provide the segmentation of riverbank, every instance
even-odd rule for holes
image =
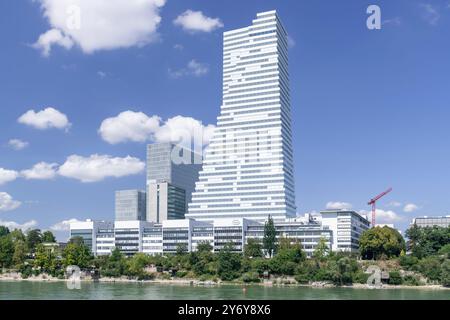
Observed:
[[[439,285],[421,285],[417,286],[397,285],[382,284],[377,287],[370,287],[366,284],[356,283],[349,285],[337,286],[328,282],[314,282],[307,284],[298,284],[292,279],[287,279],[277,278],[260,282],[251,283],[247,283],[240,281],[202,281],[198,279],[160,279],[144,280],[132,279],[125,277],[114,278],[104,277],[97,279],[93,279],[90,277],[82,277],[81,282],[116,283],[129,283],[150,284],[167,285],[190,286],[198,286],[202,287],[228,285],[239,286],[289,287],[325,288],[342,288],[365,289],[413,289],[436,290],[450,290],[450,288]],[[65,282],[68,280],[58,278],[45,274],[41,274],[37,276],[31,276],[27,278],[22,278],[20,273],[11,272],[0,274],[0,281],[10,282],[15,281],[42,282]]]

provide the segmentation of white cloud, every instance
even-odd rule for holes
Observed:
[[[288,36],[288,44],[289,48],[293,48],[296,44],[296,41],[290,36]]]
[[[376,209],[376,224],[390,224],[403,220],[403,217],[400,216],[395,212],[391,210]],[[367,216],[370,222],[372,216],[371,211],[361,210],[360,214],[368,215]]]
[[[411,203],[404,205],[403,211],[408,213],[413,212],[418,210],[420,208],[415,204]]]
[[[101,79],[102,79],[106,78],[108,74],[106,72],[102,71],[98,71],[97,74]]]
[[[429,3],[424,3],[419,6],[423,9],[422,14],[422,18],[431,25],[435,26],[436,25],[437,25],[439,20],[441,16],[437,7]]]
[[[121,177],[138,174],[144,170],[145,166],[144,162],[136,158],[128,156],[124,158],[114,157],[107,155],[101,155],[96,154],[86,157],[75,155],[69,156],[64,164],[60,166],[58,173],[62,176],[79,180],[85,183],[101,181],[109,177]]]
[[[345,202],[328,202],[326,205],[326,209],[331,210],[347,210],[352,209],[352,204]]]
[[[11,230],[20,229],[24,231],[34,228],[38,225],[37,221],[33,220],[28,221],[22,224],[12,221],[6,221],[0,220],[0,225],[7,227]]]
[[[70,50],[74,45],[79,46],[84,53],[91,53],[101,50],[110,50],[120,48],[141,47],[158,39],[157,29],[161,21],[160,10],[165,4],[165,0],[129,0],[125,1],[119,0],[36,0],[40,3],[43,15],[47,20],[51,28],[41,36],[33,46],[41,50],[43,56],[48,56],[53,46],[58,45]]]
[[[71,125],[66,115],[57,110],[50,107],[36,113],[33,109],[28,111],[18,118],[19,123],[23,124],[42,130],[53,128],[62,129],[69,129]]]
[[[13,170],[9,170],[2,168],[0,168],[0,185],[16,180],[18,176],[18,172]]]
[[[180,26],[185,30],[191,32],[210,32],[215,30],[224,26],[219,18],[211,18],[204,15],[201,11],[197,11],[187,10],[179,16],[173,21],[175,25]]]
[[[50,230],[55,231],[68,231],[70,228],[70,224],[73,223],[79,222],[81,221],[74,218],[73,219],[65,220],[62,221],[50,226]]]
[[[386,25],[400,26],[402,23],[402,22],[400,17],[395,17],[395,18],[383,20],[382,23],[383,26]]]
[[[173,48],[177,50],[181,50],[180,51],[184,50],[184,46],[180,44],[175,44]]]
[[[21,171],[21,177],[22,175],[25,179],[32,180],[45,180],[52,179],[56,177],[58,164],[54,163],[39,162],[30,169]]]
[[[0,192],[0,211],[11,211],[17,209],[21,204],[21,202],[13,199],[12,196],[7,193],[3,192]]]
[[[207,74],[209,72],[209,68],[207,64],[197,62],[194,58],[193,60],[189,61],[188,65],[184,68],[176,70],[169,69],[168,71],[170,76],[171,77],[176,79],[179,78],[186,76],[191,76],[200,77]]]
[[[51,29],[44,33],[40,35],[38,39],[32,46],[36,49],[41,50],[43,56],[48,57],[51,51],[51,47],[56,44],[66,49],[71,49],[74,43],[71,38],[64,35],[60,30],[56,29]]]
[[[11,139],[8,141],[8,145],[13,149],[18,151],[21,150],[26,149],[24,148],[28,147],[29,143],[25,141],[23,141],[19,139]]]
[[[105,119],[102,123],[98,131],[102,138],[110,144],[115,144],[128,141],[139,142],[144,142],[148,140],[159,127],[161,119],[157,116],[150,117],[142,112],[134,112],[129,110],[119,114],[118,116]]]
[[[211,125],[204,126],[200,121],[190,117],[176,116],[164,122],[157,116],[148,116],[141,112],[126,111],[119,114],[117,117],[109,118],[103,121],[98,132],[105,141],[111,144],[115,144],[128,141],[139,142],[153,141],[154,142],[172,142],[184,144],[189,144],[193,141],[197,145],[207,146],[213,135],[215,127]]]
[[[402,206],[402,203],[397,201],[392,201],[390,202],[385,206],[390,207],[398,207]]]

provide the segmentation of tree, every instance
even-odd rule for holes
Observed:
[[[129,276],[135,276],[139,278],[145,278],[146,273],[145,273],[144,269],[149,263],[149,259],[147,255],[143,253],[137,253],[127,261],[128,268],[128,272],[127,272]]]
[[[84,244],[84,240],[83,237],[79,236],[75,236],[75,237],[70,238],[69,243],[80,245]]]
[[[33,252],[35,251],[37,245],[41,243],[42,243],[42,237],[41,230],[39,229],[35,229],[28,231],[27,236],[27,240],[26,238],[28,248]]]
[[[72,242],[67,244],[62,253],[63,261],[64,266],[66,267],[70,265],[75,265],[81,268],[85,268],[88,266],[92,259],[91,255],[90,250],[86,245]]]
[[[263,247],[268,255],[270,256],[271,258],[276,250],[276,231],[272,217],[269,214],[268,220],[265,224],[264,228]]]
[[[301,244],[297,241],[293,243],[287,238],[281,238],[278,250],[276,254],[270,262],[270,267],[272,272],[276,274],[293,275],[298,266],[299,263],[306,260],[306,255],[302,248]]]
[[[401,251],[405,249],[405,242],[403,238],[397,230],[385,226],[381,228],[379,227],[372,228],[364,232],[361,236],[359,240],[359,247],[361,256],[365,259],[373,259],[377,260],[385,256],[389,258],[393,257],[397,257],[400,255]]]
[[[448,259],[447,259],[442,263],[441,270],[441,283],[443,286],[450,287],[450,260]]]
[[[247,243],[244,248],[244,256],[247,258],[254,258],[263,257],[262,247],[260,241],[256,239],[249,238],[247,241]]]
[[[7,236],[0,237],[0,267],[5,268],[7,268],[11,266],[13,261],[14,249],[14,244],[10,236],[6,235]]]
[[[179,243],[176,247],[176,254],[179,256],[183,255],[188,251],[187,246],[185,243]]]
[[[55,243],[56,241],[56,239],[54,235],[51,231],[45,231],[42,235],[42,242],[47,243]]]
[[[322,260],[329,254],[330,250],[330,249],[325,238],[321,237],[313,253],[313,257],[317,259]]]
[[[14,248],[13,261],[14,265],[19,266],[24,262],[26,258],[28,253],[28,249],[25,241],[23,240],[17,240],[16,242],[15,240]]]
[[[409,239],[408,243],[411,251],[414,256],[421,258],[436,254],[442,247],[450,243],[450,226],[445,228],[436,226],[430,227],[419,227],[414,225],[406,231],[406,235]]]
[[[239,273],[241,266],[241,255],[237,253],[233,252],[233,244],[228,244],[218,253],[218,268],[217,272],[220,278],[225,281],[230,281],[235,279],[239,277]]]
[[[109,277],[118,277],[124,275],[126,272],[126,261],[124,256],[120,251],[118,248],[114,248],[111,253],[111,254],[106,260],[105,264],[102,269],[101,267],[100,269],[100,273],[104,276]]]
[[[214,249],[208,241],[200,241],[197,245],[197,252],[210,252]]]
[[[36,246],[36,250],[34,262],[34,266],[40,268],[42,272],[48,273],[54,276],[56,276],[62,273],[61,266],[60,262],[50,248],[46,248],[43,244],[39,244]]]
[[[26,242],[26,237],[22,230],[20,229],[16,229],[11,232],[10,233],[11,238],[13,242],[22,241]]]
[[[0,237],[2,237],[6,236],[10,233],[9,228],[8,228],[4,226],[0,226]]]

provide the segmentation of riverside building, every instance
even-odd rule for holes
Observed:
[[[265,221],[270,214],[275,221],[296,216],[292,138],[290,94],[289,82],[287,33],[275,11],[258,13],[250,26],[226,32],[223,39],[223,101],[214,134],[206,151],[199,177],[186,217],[197,220],[211,222],[218,218],[245,219]]]
[[[147,221],[115,221],[115,245],[124,253],[170,254],[180,250],[195,251],[200,243],[208,242],[215,252],[222,250],[226,244],[231,243],[235,251],[242,252],[249,238],[264,239],[264,225],[269,215],[273,218],[278,239],[285,237],[300,243],[307,255],[311,256],[322,238],[332,251],[357,251],[360,234],[369,227],[370,223],[366,218],[353,211],[323,211],[319,214],[296,217],[288,62],[287,34],[276,11],[258,13],[250,26],[224,33],[223,64],[223,101],[214,134],[205,153],[202,166],[195,158],[202,157],[171,143],[153,144],[147,146]]]
[[[191,196],[198,178],[198,174],[201,167],[201,156],[187,149],[172,143],[156,143],[147,146],[147,221],[151,222],[160,223],[165,220],[180,219],[184,219],[188,204],[191,200]]]

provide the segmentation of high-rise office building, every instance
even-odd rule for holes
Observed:
[[[115,213],[116,221],[146,220],[146,195],[145,191],[135,190],[122,190],[120,191],[116,191],[115,196]]]
[[[201,156],[187,149],[172,143],[159,143],[148,145],[147,150],[147,221],[160,223],[165,220],[174,219],[183,219],[187,210],[187,205],[190,201],[201,166]]]
[[[288,49],[287,34],[276,12],[270,11],[259,14],[250,26],[224,33],[223,63],[223,101],[214,134],[206,151],[203,164],[187,217],[205,221],[221,218],[246,218],[256,220],[265,220],[270,215],[277,220],[296,216],[293,156],[288,64]]]

